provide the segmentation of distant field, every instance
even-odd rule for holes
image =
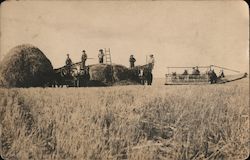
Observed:
[[[245,79],[227,84],[197,86],[164,86],[164,79],[156,79],[151,86],[122,86],[94,88],[49,88],[11,89],[0,89],[1,146],[1,156],[7,159],[102,159],[146,159],[150,160],[157,159],[179,159],[183,160],[200,159],[221,159],[244,160],[249,154],[250,145],[249,136],[249,80]]]

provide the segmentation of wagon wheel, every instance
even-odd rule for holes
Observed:
[[[67,70],[64,68],[62,68],[61,71],[61,75],[63,78],[66,74],[67,76]]]

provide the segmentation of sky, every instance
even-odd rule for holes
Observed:
[[[1,4],[1,33],[0,58],[16,45],[28,43],[37,46],[50,60],[54,68],[60,67],[64,65],[68,52],[73,62],[79,62],[83,50],[86,50],[86,52],[91,59],[87,60],[87,65],[98,63],[97,55],[100,48],[110,48],[113,63],[129,66],[129,57],[132,53],[136,59],[136,65],[142,65],[146,63],[146,56],[153,53],[155,57],[155,66],[153,71],[154,77],[163,77],[167,72],[167,66],[204,66],[213,64],[245,72],[249,72],[249,13],[247,4],[243,1],[118,1],[20,1],[7,1]]]

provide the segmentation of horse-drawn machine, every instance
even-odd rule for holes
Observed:
[[[183,85],[212,84],[218,84],[225,83],[241,79],[247,77],[247,73],[241,73],[238,71],[227,68],[214,65],[209,66],[186,67],[167,67],[168,69],[168,73],[164,76],[166,76],[165,85]],[[191,74],[189,73],[190,69],[194,69],[193,70]],[[215,73],[219,71],[219,76]],[[171,72],[174,68],[175,72]],[[232,74],[232,72],[236,73],[238,74]],[[183,73],[180,73],[181,70]],[[184,72],[183,71],[184,68]]]
[[[75,63],[70,66],[65,66],[55,69],[54,68],[55,75],[54,82],[54,86],[63,87],[63,85],[65,85],[69,87],[82,87],[87,86],[87,82],[88,82],[90,78],[89,71],[89,67],[87,66],[81,67],[81,62],[77,62],[79,63]]]
[[[53,85],[53,87],[61,87],[65,86],[70,87],[79,87],[102,86],[111,86],[115,84],[121,84],[120,81],[125,81],[133,83],[131,84],[145,85],[143,84],[151,85],[152,83],[153,77],[152,72],[152,68],[148,65],[137,66],[133,68],[128,68],[124,66],[119,65],[103,64],[96,64],[88,66],[83,67],[81,62],[77,62],[79,63],[74,63],[70,66],[65,66],[55,69],[54,70],[55,75]]]

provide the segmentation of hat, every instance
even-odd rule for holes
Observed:
[[[150,57],[153,57],[153,54],[150,54]]]
[[[69,56],[69,54],[66,55]]]
[[[98,51],[103,51],[103,49],[101,49]]]
[[[85,52],[85,50],[81,51],[84,52]]]

